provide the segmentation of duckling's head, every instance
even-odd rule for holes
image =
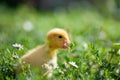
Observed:
[[[67,32],[63,29],[57,28],[53,28],[55,29],[50,30],[47,35],[47,39],[49,44],[49,47],[53,49],[68,49],[69,48],[68,44],[70,43],[70,40]]]

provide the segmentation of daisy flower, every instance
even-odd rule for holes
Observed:
[[[78,68],[78,67],[75,62],[71,61],[73,62],[69,62],[69,64],[76,68]]]
[[[23,49],[23,45],[16,43],[12,45],[13,47],[19,49],[17,50],[22,50]]]
[[[18,59],[18,56],[17,55],[13,55],[12,58],[14,59]]]
[[[48,64],[44,63],[46,64],[44,64],[41,66],[42,70],[48,70],[52,68],[52,66]]]

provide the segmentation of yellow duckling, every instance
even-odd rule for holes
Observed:
[[[21,57],[21,60],[25,62],[25,63],[30,65],[32,67],[38,67],[38,68],[46,66],[50,66],[52,67],[48,67],[46,71],[45,70],[44,75],[46,75],[51,76],[52,72],[52,69],[56,67],[57,65],[57,56],[56,51],[59,49],[69,49],[68,45],[70,42],[70,40],[68,34],[64,29],[56,28],[51,30],[50,30],[47,35],[47,39],[48,43],[43,45],[41,45],[29,51],[24,55]]]

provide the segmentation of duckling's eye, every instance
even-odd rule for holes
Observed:
[[[63,38],[60,34],[58,37],[59,38]]]

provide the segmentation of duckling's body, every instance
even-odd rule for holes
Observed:
[[[29,51],[23,56],[21,58],[22,61],[26,61],[24,62],[30,64],[31,67],[39,67],[40,69],[41,65],[45,64],[50,63],[54,65],[55,64],[56,66],[57,62],[57,58],[56,51],[57,50],[51,51],[47,45],[41,45],[43,46],[39,46]]]

